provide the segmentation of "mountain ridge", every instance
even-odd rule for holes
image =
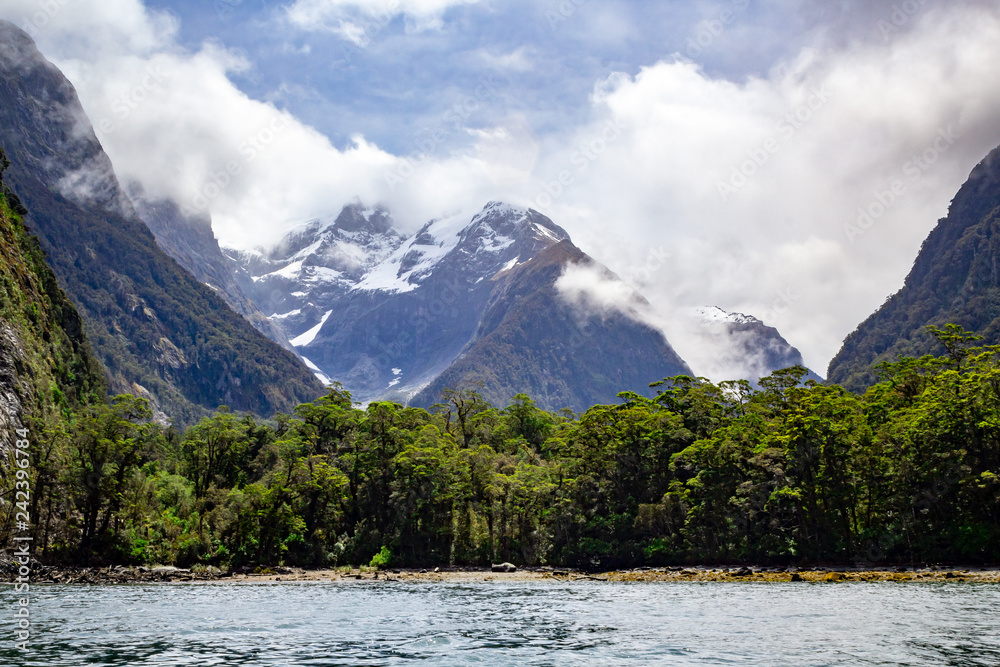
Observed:
[[[222,298],[193,277],[159,248],[151,231],[139,217],[120,184],[69,81],[40,54],[29,36],[11,23],[0,20],[0,139],[13,163],[5,181],[30,212],[26,220],[40,240],[54,272],[84,318],[91,343],[106,368],[108,389],[114,393],[131,393],[151,399],[162,421],[169,418],[188,424],[222,404],[266,416],[289,409],[322,393],[322,386],[292,353],[271,342],[230,309]]]
[[[760,379],[776,371],[795,366],[806,368],[801,352],[787,341],[775,327],[769,326],[757,317],[738,312],[728,312],[716,305],[694,309],[694,316],[702,322],[701,335],[712,341],[713,352],[712,367],[708,374],[718,381],[722,380],[745,379],[756,385]],[[809,368],[803,380],[823,383],[824,379]],[[719,370],[727,366],[728,370]]]
[[[951,203],[947,216],[942,218],[924,241],[903,286],[846,338],[840,351],[831,362],[828,374],[829,380],[855,391],[862,391],[876,382],[874,366],[883,361],[895,362],[900,356],[919,357],[939,350],[938,344],[925,328],[930,325],[941,327],[953,323],[984,336],[986,344],[1000,344],[1000,151],[1000,146],[990,152],[974,169]]]

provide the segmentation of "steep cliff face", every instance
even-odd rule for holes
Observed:
[[[39,424],[54,413],[102,398],[106,392],[101,367],[85,338],[82,321],[73,305],[60,288],[38,243],[21,221],[21,217],[25,212],[18,200],[6,191],[0,173],[0,459],[13,446],[17,427]]]
[[[115,393],[131,393],[150,398],[163,415],[187,424],[222,404],[266,417],[317,397],[324,388],[294,354],[267,339],[227,306],[223,299],[184,270],[157,246],[152,234],[137,215],[83,111],[72,85],[38,52],[28,35],[9,23],[0,21],[0,141],[13,163],[6,180],[30,213],[26,221],[39,237],[52,268],[86,321],[90,339],[107,372],[109,388]]]
[[[948,216],[941,220],[925,241],[904,286],[845,340],[843,347],[830,364],[829,380],[853,390],[863,390],[875,382],[873,367],[883,361],[895,361],[901,356],[917,357],[941,351],[935,339],[925,331],[928,324],[940,327],[950,323],[958,324],[985,337],[985,344],[1000,345],[1000,148],[993,151],[976,167],[951,204]]]

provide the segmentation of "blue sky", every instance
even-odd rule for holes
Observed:
[[[642,67],[679,54],[699,62],[707,71],[736,80],[765,72],[811,37],[808,25],[813,17],[787,12],[784,3],[730,2],[546,2],[480,2],[452,7],[443,15],[440,29],[408,31],[406,16],[397,15],[384,25],[377,19],[369,19],[368,42],[362,46],[331,32],[302,30],[288,23],[284,5],[256,0],[157,1],[146,4],[180,18],[178,43],[193,51],[210,39],[246,54],[253,68],[232,78],[251,98],[270,100],[331,137],[342,148],[356,132],[397,155],[418,152],[418,136],[451,126],[446,116],[488,77],[501,83],[501,91],[469,113],[468,124],[487,126],[513,111],[526,113],[535,131],[545,135],[568,123],[578,124],[589,111],[588,100],[597,82],[618,71],[636,75]],[[468,142],[468,138],[451,131],[442,151]],[[521,64],[506,68],[489,61],[513,55]],[[714,35],[725,11],[732,12],[724,32]]]
[[[922,243],[970,172],[1000,140],[1000,8],[994,0],[702,0],[687,2],[631,0],[200,0],[2,0],[0,16],[24,27],[75,86],[120,179],[209,217],[222,244],[241,247],[265,246],[302,221],[335,214],[355,200],[388,206],[404,233],[445,215],[477,211],[490,199],[536,208],[566,229],[581,248],[616,272],[651,301],[658,325],[696,371],[720,379],[737,376],[733,369],[712,367],[716,350],[683,324],[691,308],[712,305],[761,317],[803,351],[807,364],[822,372],[844,338],[902,284]],[[905,193],[879,211],[880,196],[898,182]],[[929,156],[920,170],[911,169],[915,156]]]

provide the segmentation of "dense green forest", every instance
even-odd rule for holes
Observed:
[[[933,561],[997,562],[1000,548],[1000,347],[974,347],[977,338],[957,327],[930,331],[943,344],[944,356],[904,360],[878,368],[882,381],[863,395],[800,380],[806,369],[793,367],[763,379],[759,390],[742,381],[718,384],[680,376],[660,384],[656,399],[622,393],[620,405],[595,406],[583,414],[543,412],[525,395],[500,410],[472,391],[451,391],[430,411],[382,402],[359,408],[342,388],[267,422],[221,409],[183,433],[155,425],[143,400],[126,395],[32,425],[34,454],[31,478],[37,556],[48,562],[327,566],[387,562],[397,565],[486,564],[497,561],[602,568],[694,562],[798,563],[814,561],[914,562]]]

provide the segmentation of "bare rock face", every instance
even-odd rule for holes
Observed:
[[[24,407],[20,397],[30,390],[30,386],[20,378],[19,368],[24,369],[24,351],[22,342],[9,324],[0,318],[0,459],[6,460],[7,455],[13,450],[16,438],[15,430],[23,427]]]

